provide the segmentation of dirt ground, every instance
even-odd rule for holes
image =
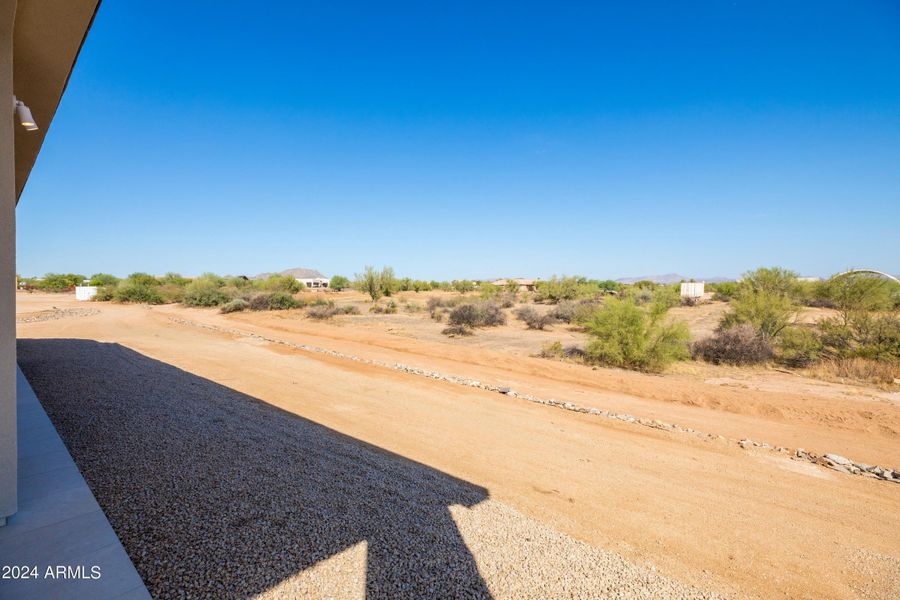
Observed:
[[[580,342],[582,334],[560,327],[544,332],[527,331],[518,321],[468,338],[447,338],[426,313],[342,316],[326,323],[309,320],[302,310],[221,315],[214,310],[75,302],[71,296],[18,294],[19,338],[69,338],[113,342],[303,417],[344,434],[487,489],[490,497],[574,538],[656,567],[669,577],[721,593],[762,598],[900,598],[900,485],[841,474],[764,449],[743,450],[729,442],[669,432],[572,412],[269,341],[305,344],[367,359],[410,365],[510,387],[517,391],[678,424],[732,439],[749,438],[774,445],[841,454],[858,461],[900,468],[900,395],[894,391],[819,381],[771,369],[743,369],[687,363],[662,376],[551,361],[532,356],[548,341]],[[680,309],[696,337],[712,329],[720,304]],[[362,302],[353,294],[336,294],[339,303]],[[424,295],[407,298],[425,306]]]

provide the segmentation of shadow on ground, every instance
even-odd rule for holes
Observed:
[[[236,391],[115,344],[73,339],[18,340],[19,363],[154,597],[248,597],[271,590],[326,559],[365,542],[367,550],[365,578],[358,577],[368,598],[482,598],[491,596],[447,508],[455,504],[470,507],[487,498],[487,490],[344,435]],[[280,593],[318,595],[298,581],[294,590]],[[352,572],[343,577],[343,585],[351,585]]]

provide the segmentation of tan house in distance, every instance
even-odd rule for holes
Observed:
[[[504,279],[498,279],[490,283],[500,287],[505,287],[514,282],[518,286],[517,291],[524,292],[533,292],[535,289],[535,284],[536,280],[532,279],[518,278]]]

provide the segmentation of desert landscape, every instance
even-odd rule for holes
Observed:
[[[679,362],[659,374],[591,365],[540,356],[548,344],[584,344],[586,333],[560,322],[536,331],[513,317],[518,308],[510,305],[505,324],[468,335],[447,335],[425,307],[431,298],[460,297],[458,291],[398,292],[391,296],[396,313],[373,311],[371,298],[356,290],[326,293],[335,315],[325,319],[309,316],[321,294],[304,293],[304,308],[226,313],[216,308],[76,301],[72,295],[21,291],[17,296],[18,359],[154,597],[173,597],[186,580],[201,588],[214,580],[243,595],[348,597],[399,583],[389,564],[407,555],[394,545],[415,542],[368,534],[369,564],[355,537],[330,543],[308,534],[309,519],[281,527],[253,520],[222,523],[238,537],[258,533],[286,552],[306,548],[295,568],[271,568],[272,555],[255,553],[266,578],[258,581],[219,563],[215,573],[199,557],[212,550],[192,546],[191,525],[223,511],[213,503],[184,516],[159,507],[188,493],[175,485],[168,497],[154,497],[128,473],[166,471],[185,477],[189,488],[212,477],[263,499],[290,485],[308,490],[286,502],[340,516],[363,495],[373,497],[393,527],[432,531],[438,547],[465,546],[477,577],[458,582],[426,567],[399,568],[407,577],[426,576],[446,595],[509,597],[615,597],[896,598],[900,590],[900,485],[859,468],[878,464],[879,472],[900,465],[900,392],[896,386],[820,379],[770,363],[740,367],[699,361]],[[162,418],[155,410],[183,412],[188,431],[172,445],[210,434],[226,416],[204,417],[206,410],[230,411],[233,394],[279,410],[277,426],[255,423],[257,412],[228,425],[230,450],[218,437],[165,460],[151,451],[154,440],[174,435],[168,431],[145,432],[147,447],[112,434]],[[423,491],[397,490],[382,481],[384,469],[424,469],[454,483],[431,483],[429,489],[459,488],[447,500],[453,533],[395,505]],[[729,304],[714,301],[672,308],[666,319],[686,323],[693,340],[710,336]],[[301,422],[341,437],[343,446],[373,448],[386,467],[338,452],[320,434],[292,439],[285,428]],[[319,507],[313,490],[327,489],[329,479],[361,469],[360,462],[382,475],[349,476],[358,487],[334,507]],[[258,485],[248,491],[245,477],[220,477],[230,460],[255,460],[277,451],[249,476]],[[290,482],[268,468],[291,473],[309,452],[317,457],[314,472],[300,470]],[[830,317],[832,308],[800,309],[798,323]],[[376,538],[395,551],[383,555],[372,549]],[[183,521],[183,540],[165,523]],[[411,474],[401,481],[430,481],[430,476]],[[183,558],[173,570],[166,553]],[[352,530],[354,519],[337,519]]]

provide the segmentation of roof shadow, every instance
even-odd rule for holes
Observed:
[[[449,505],[473,506],[489,496],[485,489],[335,431],[234,390],[116,344],[74,339],[23,339],[18,342],[18,361],[153,597],[249,597],[264,591],[365,540],[367,549],[365,589],[367,598],[490,598],[489,591],[450,514]]]

